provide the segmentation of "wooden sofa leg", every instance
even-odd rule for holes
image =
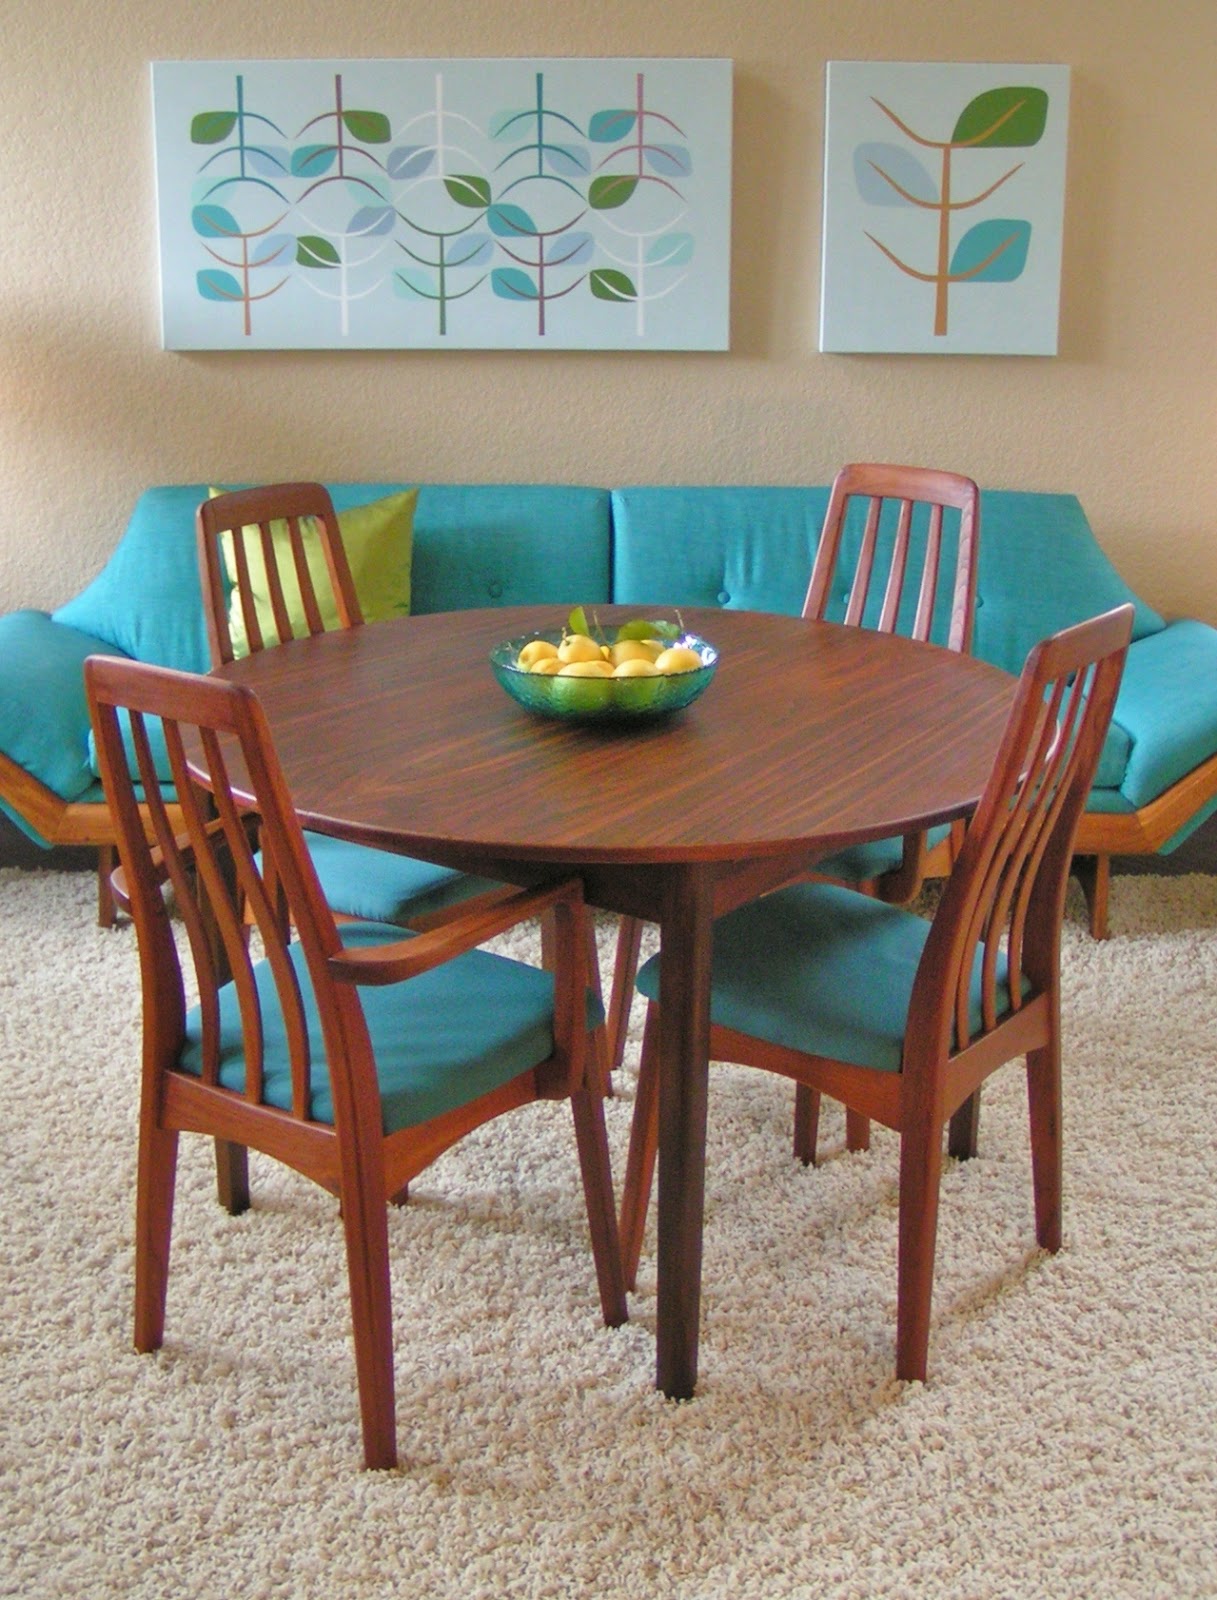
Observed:
[[[1108,911],[1110,880],[1110,857],[1106,855],[1074,856],[1073,869],[1082,887],[1089,913],[1091,934],[1097,941],[1108,938]]]

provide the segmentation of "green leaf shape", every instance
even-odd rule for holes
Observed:
[[[1024,272],[1032,230],[1029,221],[1013,219],[990,219],[976,225],[965,234],[956,247],[950,266],[950,278],[973,283],[1003,283],[1015,281]]]
[[[291,160],[291,171],[293,176],[308,178],[319,177],[332,167],[337,155],[337,148],[332,144],[311,144],[294,151]]]
[[[222,238],[231,239],[240,237],[241,230],[234,216],[226,208],[212,204],[196,206],[192,213],[192,225],[197,233],[206,238]]]
[[[597,299],[610,302],[619,303],[634,302],[637,297],[637,290],[631,279],[624,273],[616,269],[596,268],[589,275],[589,282],[592,294]]]
[[[1025,86],[1006,86],[982,92],[966,105],[958,119],[950,141],[955,145],[965,144],[971,148],[1020,148],[1037,144],[1044,132],[1049,101],[1048,93],[1041,88]]]
[[[518,268],[496,268],[491,274],[491,287],[495,296],[506,300],[535,302],[539,298],[537,286],[529,274]]]
[[[680,636],[681,630],[678,624],[670,621],[637,618],[623,623],[617,630],[615,638],[617,642],[628,640],[675,639]]]
[[[626,138],[633,131],[636,120],[636,113],[629,109],[611,109],[595,113],[590,120],[588,136],[592,141],[599,143],[613,143]]]
[[[601,175],[593,180],[588,193],[589,206],[596,210],[608,210],[622,206],[632,197],[638,185],[637,177],[626,175]]]
[[[582,606],[577,606],[571,610],[566,623],[566,632],[573,634],[580,634],[590,636],[590,630],[585,610]]]
[[[238,280],[230,273],[212,269],[208,269],[197,273],[197,285],[200,296],[207,300],[228,303],[242,301],[242,291]]]
[[[365,144],[377,144],[389,142],[391,135],[390,123],[387,116],[380,112],[365,110],[344,110],[342,114],[343,124],[352,137]]]
[[[466,174],[455,174],[444,179],[444,186],[450,198],[459,205],[470,208],[483,209],[489,207],[491,200],[491,189],[489,180],[482,176]]]
[[[297,238],[295,260],[298,265],[308,268],[330,269],[338,266],[341,261],[336,248],[330,240],[322,236],[302,235]]]
[[[234,111],[209,111],[196,114],[191,121],[190,134],[190,141],[195,144],[205,145],[222,143],[231,133],[236,125],[238,114]]]

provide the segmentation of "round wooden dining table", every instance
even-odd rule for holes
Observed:
[[[713,917],[793,877],[846,844],[921,830],[969,814],[989,773],[1013,696],[1014,678],[991,666],[941,648],[867,630],[766,613],[685,609],[680,620],[719,649],[718,671],[704,695],[687,709],[653,721],[591,725],[542,718],[516,704],[492,677],[487,654],[504,639],[562,623],[550,607],[473,610],[392,620],[291,642],[216,669],[216,675],[253,688],[263,705],[298,812],[305,827],[524,885],[567,873],[581,876],[589,903],[659,923],[661,989],[656,1384],[668,1397],[689,1398],[697,1381],[708,1069],[709,983]],[[605,627],[639,611],[604,606],[598,613]]]

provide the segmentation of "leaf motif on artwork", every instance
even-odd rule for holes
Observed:
[[[252,241],[249,256],[249,267],[259,267],[276,263],[284,264],[296,245],[295,235],[286,233],[278,233],[265,236]]]
[[[913,153],[898,145],[884,142],[868,142],[857,145],[853,154],[854,178],[860,197],[866,204],[901,207],[915,203],[937,205],[939,198],[938,185],[925,166]]]
[[[487,215],[487,222],[493,234],[501,238],[516,239],[536,237],[538,230],[528,213],[517,205],[499,203],[489,208]]]
[[[291,172],[294,177],[313,178],[321,176],[333,166],[337,155],[337,147],[332,144],[310,144],[293,151],[291,161]]]
[[[567,145],[557,146],[547,145],[544,150],[544,158],[546,164],[556,175],[575,178],[586,176],[591,172],[591,159],[587,150],[581,146]]]
[[[593,141],[599,143],[615,143],[627,138],[635,129],[637,114],[633,109],[610,109],[595,113],[589,121],[588,137]]]
[[[683,232],[665,234],[652,241],[645,253],[645,260],[648,265],[663,267],[674,267],[686,264],[692,259],[694,252],[694,239],[692,234]]]
[[[296,261],[298,265],[310,268],[336,268],[340,262],[338,251],[332,241],[322,236],[312,235],[302,235],[297,238],[296,251]]]
[[[669,178],[684,177],[691,175],[693,169],[691,156],[686,147],[665,144],[647,146],[644,151],[644,157],[648,166],[658,175]]]
[[[561,234],[549,242],[544,254],[544,259],[547,265],[580,265],[590,260],[594,251],[594,243],[591,233],[580,231]]]
[[[379,112],[368,110],[344,110],[342,114],[343,124],[352,137],[366,144],[378,144],[388,142],[391,136],[390,122],[387,116]]]
[[[589,188],[588,199],[591,208],[598,210],[614,209],[627,203],[637,189],[639,180],[634,175],[603,175],[595,178]]]
[[[207,269],[197,273],[196,279],[198,291],[201,297],[207,300],[228,303],[242,301],[242,291],[238,280],[230,273],[214,269]]]
[[[356,211],[349,222],[347,232],[352,235],[369,236],[384,236],[392,233],[397,221],[396,213],[392,207],[376,206],[365,206]]]
[[[959,240],[951,260],[950,275],[953,280],[975,283],[1005,283],[1015,281],[1025,269],[1032,229],[1029,221],[1012,219],[989,219],[974,226]]]
[[[592,295],[600,300],[618,303],[628,303],[637,299],[637,290],[632,280],[624,273],[615,269],[599,268],[593,270],[588,277]]]
[[[513,301],[524,301],[535,302],[539,297],[537,285],[528,273],[516,267],[495,269],[491,274],[491,284],[493,292],[498,298]]]
[[[196,232],[205,238],[224,238],[231,239],[240,237],[241,232],[240,227],[232,213],[222,206],[210,204],[196,206],[192,212],[192,224]]]
[[[491,198],[490,182],[484,177],[478,175],[458,174],[444,178],[444,185],[450,198],[456,203],[467,208],[483,209],[489,206]]]
[[[251,146],[246,149],[245,158],[250,171],[259,175],[271,177],[278,177],[288,173],[290,166],[290,153],[285,147],[261,147]]]
[[[951,144],[977,149],[1008,148],[1024,148],[1038,143],[1045,130],[1049,101],[1048,94],[1043,88],[1011,85],[988,90],[972,99],[960,114],[952,134]]]
[[[398,297],[410,299],[419,297],[430,299],[438,297],[438,285],[433,275],[419,268],[403,268],[393,274],[393,290]]]
[[[390,151],[386,163],[386,169],[390,177],[398,181],[408,180],[424,175],[433,166],[436,152],[434,146],[423,146],[414,145],[397,147]]]
[[[481,233],[471,233],[461,237],[451,245],[447,261],[449,269],[480,266],[488,264],[494,253],[494,243],[489,235]]]
[[[190,142],[205,145],[222,143],[230,135],[237,123],[237,113],[233,111],[209,111],[197,113],[192,119],[190,129]]]
[[[527,119],[536,115],[533,109],[518,109],[495,113],[490,120],[489,128],[491,140],[502,141],[526,136],[526,131],[521,126]]]

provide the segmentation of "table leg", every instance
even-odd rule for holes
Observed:
[[[697,1377],[708,1076],[709,992],[712,931],[712,875],[705,866],[672,867],[664,890],[661,923],[660,982],[657,1303],[657,1387],[671,1399],[687,1399],[693,1395]]]

